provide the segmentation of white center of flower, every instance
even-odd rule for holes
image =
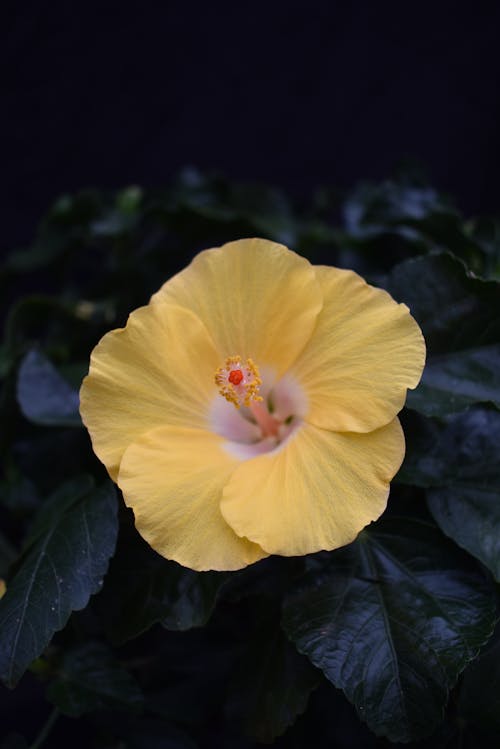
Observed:
[[[295,380],[287,376],[278,381],[273,370],[263,370],[262,377],[257,366],[250,358],[244,361],[238,355],[227,359],[224,366],[218,368],[215,375],[215,381],[221,395],[214,399],[210,414],[211,425],[214,431],[229,441],[225,445],[233,453],[243,458],[247,458],[276,449],[287,440],[302,422],[307,410],[307,404],[303,391]]]

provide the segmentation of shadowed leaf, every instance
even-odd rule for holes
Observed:
[[[213,611],[220,588],[230,577],[230,573],[206,572],[196,572],[164,558],[151,549],[134,528],[125,526],[122,530],[117,553],[111,564],[106,587],[106,604],[101,611],[109,635],[115,643],[122,643],[139,635],[156,623],[160,623],[168,629],[184,630],[205,625]]]
[[[500,625],[497,624],[496,632],[493,637],[479,657],[473,662],[465,672],[460,692],[459,709],[462,717],[496,731],[496,736],[500,730]]]
[[[495,613],[490,591],[474,562],[441,535],[437,528],[427,521],[391,517],[363,532],[356,542],[333,554],[321,556],[318,565],[298,591],[289,596],[284,609],[284,627],[294,643],[356,706],[359,716],[376,733],[397,742],[413,740],[429,735],[441,720],[449,689],[455,682],[459,673],[475,655],[491,634]]]
[[[91,480],[84,477],[65,484],[46,502],[35,519],[28,542],[13,579],[8,582],[7,592],[0,602],[0,678],[9,686],[14,686],[30,664],[45,648],[55,632],[64,627],[72,611],[83,609],[87,604],[90,596],[100,590],[110,557],[114,552],[117,530],[115,489],[110,483],[94,490]]]
[[[500,413],[492,409],[477,407],[464,413],[449,417],[442,421],[426,420],[410,415],[406,418],[408,441],[407,456],[398,477],[398,481],[426,488],[429,507],[436,521],[445,533],[457,543],[483,562],[491,571],[496,579],[500,581],[500,476],[498,450],[500,442]]]
[[[318,685],[322,679],[321,673],[311,665],[307,658],[299,654],[287,640],[277,622],[269,616],[262,616],[252,638],[245,641],[244,651],[238,661],[238,668],[229,686],[228,713],[242,722],[246,734],[262,742],[271,743],[295,722],[296,718],[305,711],[311,693]]]
[[[51,363],[38,350],[32,350],[24,357],[19,370],[17,388],[17,398],[23,414],[27,419],[37,424],[48,426],[81,426],[81,421],[79,413],[79,399],[78,392],[67,383]]]
[[[94,642],[87,642],[65,653],[58,669],[56,677],[49,686],[47,694],[49,700],[55,704],[66,715],[77,717],[97,709],[107,708],[136,710],[142,706],[143,698],[140,688],[130,673],[117,662],[108,647],[102,643]]]
[[[462,262],[446,252],[412,259],[397,265],[390,274],[387,289],[399,301],[405,302],[420,325],[427,343],[428,357],[421,382],[417,389],[408,393],[407,406],[429,416],[439,416],[462,411],[474,403],[491,402],[500,408],[500,282],[484,281],[467,272]]]

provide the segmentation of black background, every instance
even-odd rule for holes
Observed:
[[[413,159],[425,166],[432,184],[454,195],[465,213],[495,213],[498,207],[499,135],[499,3],[432,3],[332,2],[205,3],[193,2],[82,3],[53,0],[47,2],[3,0],[0,47],[2,78],[2,244],[5,249],[31,240],[37,220],[57,195],[89,186],[118,187],[133,183],[149,186],[163,185],[184,165],[220,170],[232,178],[266,180],[301,196],[323,183],[345,189],[361,178],[385,179],[402,160]]]

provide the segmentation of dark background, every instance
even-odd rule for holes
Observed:
[[[188,1],[79,3],[66,0],[6,0],[1,4],[0,51],[2,77],[1,195],[3,249],[31,241],[38,218],[59,194],[91,186],[118,187],[133,183],[149,186],[164,185],[184,164],[221,171],[230,177],[271,182],[301,197],[322,183],[346,189],[362,178],[385,179],[400,161],[410,158],[424,165],[434,186],[452,194],[465,214],[498,212],[499,199],[499,3],[436,2],[427,6],[412,2],[331,2],[205,3]]]

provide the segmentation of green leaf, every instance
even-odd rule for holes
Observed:
[[[84,322],[75,315],[75,305],[57,297],[41,294],[36,294],[21,297],[10,307],[5,323],[5,352],[11,360],[26,352],[31,346],[43,346],[48,350],[57,351],[62,359],[67,359],[70,353],[74,352],[78,345],[85,342],[88,337]]]
[[[344,241],[367,259],[376,260],[372,272],[379,272],[382,266],[389,268],[406,257],[431,251],[452,249],[455,255],[463,259],[469,267],[480,275],[491,276],[495,269],[495,254],[498,259],[498,230],[493,222],[485,221],[464,223],[462,218],[448,197],[439,194],[419,176],[408,172],[400,175],[398,181],[386,181],[380,184],[362,184],[355,189],[344,205],[344,219],[347,231]]]
[[[193,627],[203,626],[209,619],[214,609],[219,592],[229,575],[217,572],[209,572],[199,573],[182,567],[173,562],[169,562],[169,571],[165,568],[157,580],[162,590],[162,598],[164,609],[164,614],[161,620],[162,625],[168,629],[184,631]]]
[[[111,563],[106,585],[106,601],[102,603],[101,613],[108,633],[113,642],[122,643],[139,635],[156,623],[160,623],[168,629],[183,631],[204,625],[212,614],[220,589],[229,578],[230,573],[206,572],[195,572],[160,556],[140,537],[133,527],[125,527],[121,533],[116,556]]]
[[[111,483],[95,489],[83,478],[64,484],[49,500],[37,516],[24,553],[14,577],[8,584],[7,592],[0,602],[0,678],[10,687],[14,686],[32,661],[41,654],[55,632],[64,627],[72,611],[83,609],[87,604],[90,596],[100,590],[110,557],[114,551],[117,533],[115,489]]]
[[[297,653],[285,637],[279,625],[279,621],[273,621],[271,616],[260,617],[259,625],[251,638],[245,640],[245,650],[238,660],[238,669],[229,686],[229,697],[228,710],[230,717],[239,719],[243,724],[245,733],[261,742],[270,743],[284,732],[306,708],[311,693],[321,681],[321,673],[311,665],[307,658]]]
[[[31,247],[13,252],[6,259],[5,267],[14,272],[32,272],[57,263],[62,264],[63,257],[79,250],[88,238],[90,222],[99,215],[103,206],[103,197],[99,192],[91,190],[84,190],[73,196],[63,195],[55,202],[43,219],[37,231],[37,238]]]
[[[484,255],[484,266],[485,276],[500,278],[500,220],[483,216],[471,220],[466,224],[465,229],[467,233],[480,247]]]
[[[403,226],[411,226],[432,236],[444,223],[449,230],[456,229],[458,214],[451,204],[432,188],[406,182],[386,181],[377,185],[366,183],[355,189],[344,205],[344,220],[350,234],[363,237],[371,236]]]
[[[313,570],[298,591],[289,596],[284,608],[284,628],[300,652],[306,654],[337,688],[341,688],[371,730],[394,741],[418,739],[430,734],[441,720],[448,690],[455,682],[458,675],[488,639],[493,628],[495,612],[490,590],[474,562],[444,537],[430,521],[386,516],[383,521],[362,532],[354,543],[332,554],[320,555]]]
[[[64,714],[76,717],[101,708],[137,710],[143,705],[143,696],[139,686],[130,673],[116,660],[108,647],[100,642],[87,642],[65,653],[57,671],[56,677],[48,687],[47,696]]]
[[[427,343],[428,356],[421,383],[417,389],[408,393],[407,406],[429,416],[438,416],[462,411],[472,404],[482,402],[491,402],[500,408],[500,283],[493,281],[483,281],[467,272],[462,262],[447,252],[412,259],[397,265],[390,275],[387,286],[390,293],[399,301],[405,302],[420,325]]]
[[[268,186],[249,183],[229,183],[223,178],[203,175],[191,168],[182,171],[175,191],[172,195],[170,209],[176,215],[177,221],[184,215],[189,218],[190,232],[197,228],[206,237],[209,233],[209,227],[215,225],[231,227],[240,232],[239,236],[244,236],[248,231],[292,245],[296,242],[297,224],[290,207],[288,199],[282,191]]]
[[[138,218],[143,196],[143,191],[138,186],[132,186],[117,193],[114,206],[110,210],[106,212],[90,225],[90,230],[95,237],[120,237],[132,232],[136,225]]]
[[[497,737],[500,730],[500,624],[497,624],[495,634],[479,657],[465,671],[460,691],[459,710],[461,717],[497,732]]]
[[[457,543],[485,564],[500,582],[500,478],[498,452],[500,441],[500,413],[492,409],[477,407],[464,413],[449,417],[442,421],[428,420],[410,416],[407,422],[408,447],[407,456],[398,477],[398,481],[426,488],[429,508],[441,529]]]
[[[489,568],[496,580],[500,582],[500,489],[497,475],[495,489],[487,485],[480,487],[481,476],[476,475],[475,479],[477,483],[473,483],[469,486],[459,485],[433,489],[427,492],[428,505],[436,521],[445,533]]]
[[[81,421],[79,413],[79,399],[78,392],[71,387],[61,376],[52,364],[38,350],[32,350],[27,353],[22,362],[19,369],[17,388],[17,397],[23,415],[29,420],[37,424],[48,426],[81,426]]]

